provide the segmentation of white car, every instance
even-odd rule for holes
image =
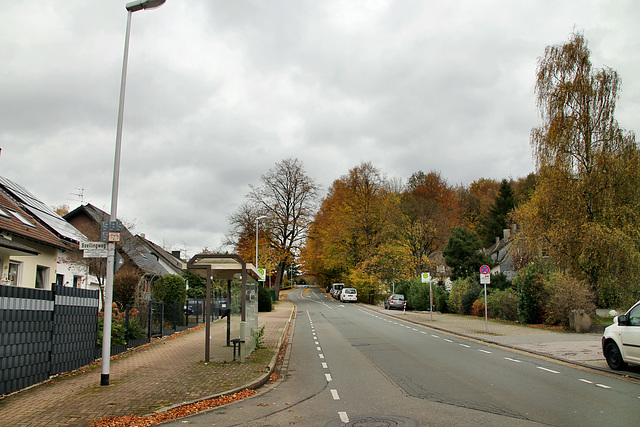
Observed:
[[[341,302],[357,302],[357,290],[354,288],[343,288],[340,294],[340,298],[339,298]]]
[[[628,310],[624,315],[617,316],[613,318],[614,323],[606,328],[603,335],[602,342],[603,353],[610,368],[615,370],[624,369],[630,363],[640,365],[640,300],[635,305]]]

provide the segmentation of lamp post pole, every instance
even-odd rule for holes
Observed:
[[[260,216],[255,219],[256,227],[256,245],[255,260],[255,264],[256,270],[258,267],[258,230],[259,220],[267,218],[267,216],[263,215],[264,216]]]
[[[117,219],[117,206],[119,179],[122,134],[126,81],[131,21],[132,13],[139,10],[155,8],[160,6],[167,0],[140,0],[131,2],[126,5],[127,15],[127,21],[121,81],[116,139],[110,215],[109,221],[113,224]],[[109,385],[112,314],[113,286],[113,279],[115,271],[115,242],[108,242],[108,251],[106,271],[104,306],[104,318],[102,347],[101,386]]]

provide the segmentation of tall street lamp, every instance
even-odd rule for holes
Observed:
[[[115,152],[110,219],[110,224],[114,224],[117,220],[117,205],[121,149],[124,104],[128,58],[131,18],[133,12],[145,9],[155,8],[160,6],[167,0],[138,0],[126,4],[126,9],[128,12],[121,82]],[[104,323],[102,347],[101,384],[103,386],[109,385],[111,338],[112,310],[113,286],[113,279],[115,267],[115,241],[109,241],[108,244],[104,306]]]
[[[256,233],[256,247],[255,262],[255,266],[257,270],[258,266],[258,228],[259,220],[267,218],[266,214],[262,216],[260,216],[255,219],[256,227],[255,225]]]

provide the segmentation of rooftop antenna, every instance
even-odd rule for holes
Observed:
[[[79,198],[82,205],[83,203],[84,205],[84,188],[75,188],[77,189],[74,189],[78,191],[78,193],[70,193],[70,194]]]

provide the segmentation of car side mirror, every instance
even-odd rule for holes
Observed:
[[[626,326],[628,324],[628,320],[626,315],[619,315],[618,318],[618,325],[622,326]]]

